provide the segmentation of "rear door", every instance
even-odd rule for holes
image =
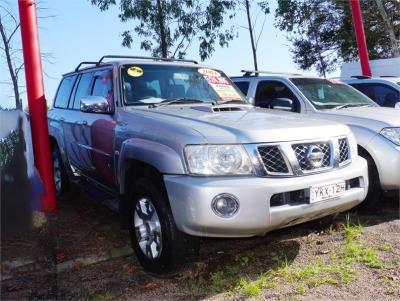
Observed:
[[[87,72],[80,74],[75,85],[68,108],[69,108],[68,118],[64,122],[64,135],[66,151],[68,155],[70,164],[73,171],[79,175],[83,175],[88,174],[89,171],[87,170],[91,168],[91,159],[90,155],[86,150],[84,146],[90,144],[83,132],[84,114],[80,110],[80,101],[82,97],[90,95],[93,83],[94,72]]]

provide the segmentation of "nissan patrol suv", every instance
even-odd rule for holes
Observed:
[[[371,210],[378,202],[382,193],[386,195],[395,195],[399,193],[400,185],[400,111],[392,108],[380,107],[359,91],[336,79],[326,79],[309,77],[297,74],[274,73],[262,71],[243,71],[245,75],[232,78],[233,82],[238,86],[252,104],[266,108],[282,110],[306,114],[298,117],[307,118],[320,118],[344,123],[350,127],[357,140],[359,154],[368,161],[370,182],[368,194],[360,209]]]
[[[105,56],[97,62],[83,62],[74,71],[63,76],[48,117],[53,159],[55,185],[59,198],[71,195],[73,184],[78,184],[120,212],[129,229],[133,248],[141,264],[150,271],[166,271],[176,268],[195,255],[199,248],[199,237],[245,237],[263,235],[271,230],[289,226],[349,209],[363,201],[367,193],[368,178],[366,161],[357,155],[357,146],[353,135],[348,127],[334,122],[301,118],[295,114],[257,108],[249,104],[225,74],[219,70],[199,65],[194,61],[136,57]],[[83,63],[91,66],[82,69]]]

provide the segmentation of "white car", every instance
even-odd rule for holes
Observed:
[[[387,76],[379,78],[375,77],[357,76],[353,76],[350,78],[344,78],[340,80],[350,85],[358,90],[373,100],[378,104],[385,107],[390,107],[400,109],[400,77],[394,77]]]
[[[382,192],[390,194],[399,191],[400,187],[400,111],[392,108],[386,108],[380,107],[363,94],[348,85],[337,80],[331,80],[314,77],[308,77],[297,74],[272,74],[268,72],[256,71],[244,71],[245,75],[231,78],[247,97],[250,102],[257,106],[274,109],[278,109],[306,114],[305,119],[317,117],[342,122],[350,127],[357,139],[359,154],[367,159],[369,167],[370,184],[367,197],[363,204],[364,208],[371,208],[379,199]]]

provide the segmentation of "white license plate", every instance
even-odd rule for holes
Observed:
[[[345,183],[344,181],[333,184],[326,185],[320,186],[314,186],[310,188],[310,203],[314,203],[320,201],[329,199],[337,197],[341,195],[345,192]]]

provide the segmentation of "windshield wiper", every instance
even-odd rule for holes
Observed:
[[[333,109],[339,110],[340,109],[354,107],[368,107],[372,105],[368,104],[364,104],[360,103],[358,104],[346,104],[337,106]]]
[[[158,107],[165,106],[173,104],[181,104],[200,103],[204,103],[205,101],[199,99],[191,98],[170,98],[172,99],[167,99],[159,103],[150,105],[150,107],[154,108]]]

